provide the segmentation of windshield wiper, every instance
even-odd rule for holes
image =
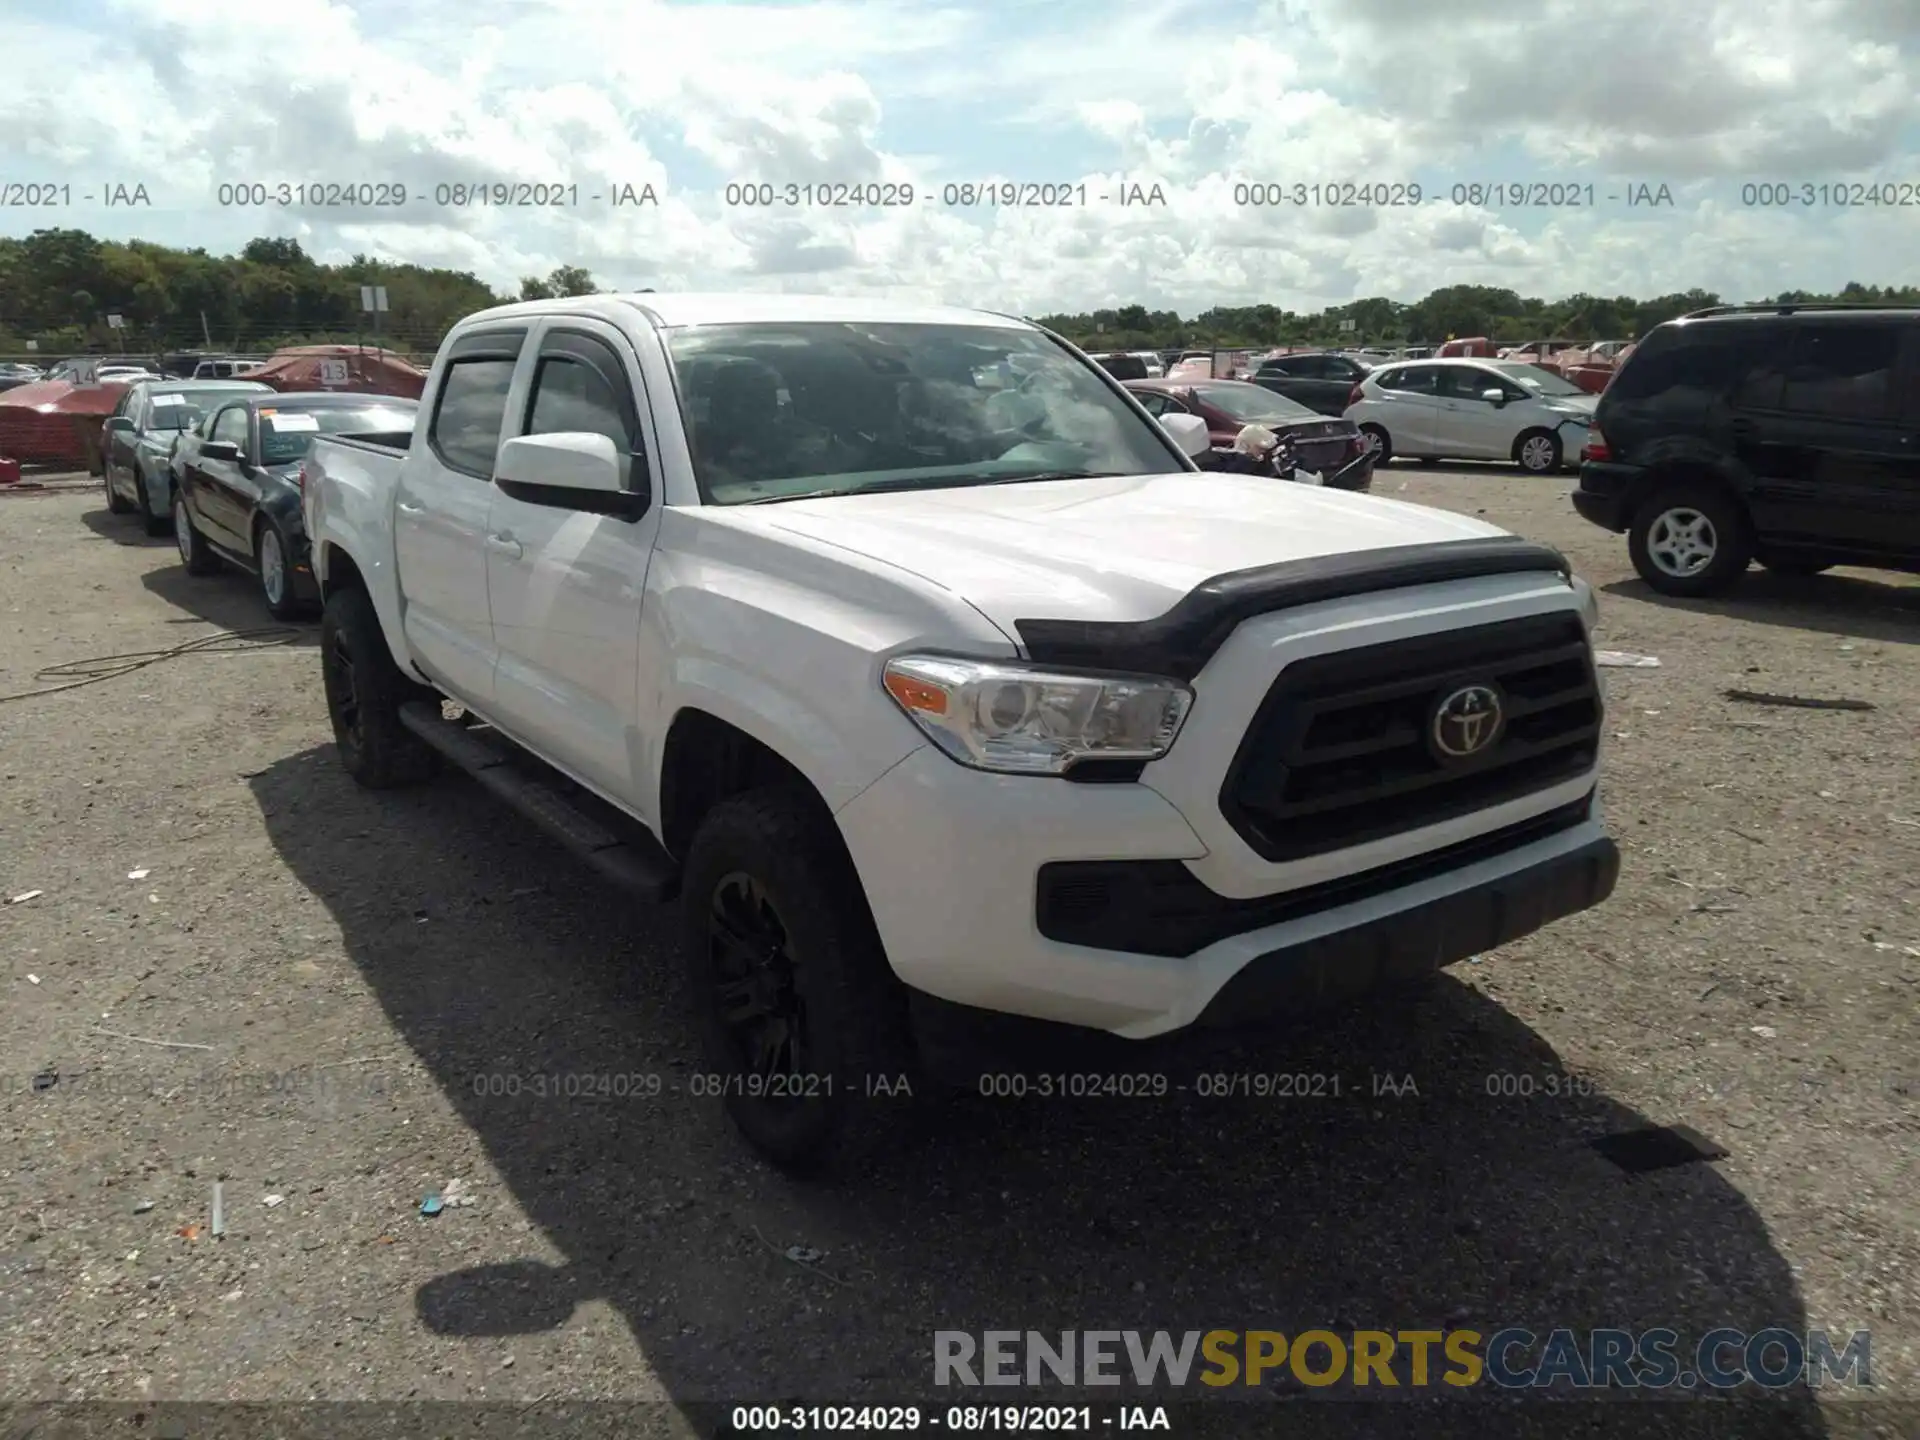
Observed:
[[[1077,470],[1061,470],[1001,477],[958,476],[929,479],[894,479],[840,489],[820,489],[789,494],[762,496],[733,503],[744,506],[824,498],[838,498],[863,494],[887,493],[1072,479],[1093,478],[1113,478],[1115,472],[1089,472]]]

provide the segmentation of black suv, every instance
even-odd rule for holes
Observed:
[[[1718,307],[1658,326],[1636,347],[1600,400],[1572,501],[1583,518],[1627,536],[1635,569],[1652,589],[1674,596],[1703,596],[1727,590],[1755,559],[1774,572],[1805,576],[1842,564],[1920,572],[1920,307],[1777,305]]]

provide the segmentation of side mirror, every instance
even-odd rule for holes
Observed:
[[[107,420],[104,429],[106,434],[131,434],[135,432],[135,425],[131,418],[123,416],[114,416]]]
[[[496,465],[495,482],[505,494],[529,503],[636,519],[645,513],[651,500],[644,486],[629,490],[623,484],[621,453],[611,437],[593,432],[561,432],[509,438],[502,447]],[[637,455],[632,468],[637,477],[645,474]]]
[[[1193,458],[1209,454],[1212,448],[1210,432],[1206,421],[1199,416],[1187,413],[1175,413],[1160,416],[1158,422],[1184,453]]]
[[[1490,404],[1496,409],[1503,408],[1507,402],[1506,394],[1503,390],[1495,388],[1489,388],[1480,392],[1480,398]]]
[[[239,446],[230,442],[208,441],[201,446],[201,455],[203,459],[221,462],[237,462],[241,459]]]

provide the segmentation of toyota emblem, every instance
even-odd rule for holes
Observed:
[[[1469,685],[1448,693],[1434,709],[1429,729],[1432,744],[1443,759],[1464,760],[1483,753],[1497,741],[1504,726],[1505,716],[1500,693],[1488,685]]]

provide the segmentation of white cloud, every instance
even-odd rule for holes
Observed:
[[[1142,0],[1120,7],[1065,0],[1043,7],[839,0],[806,5],[504,0],[323,1],[105,0],[113,16],[15,18],[0,116],[16,179],[147,182],[155,211],[0,211],[10,234],[50,223],[230,250],[257,233],[293,233],[324,259],[356,253],[474,270],[499,288],[565,262],[622,285],[864,290],[1036,311],[1137,302],[1186,309],[1262,301],[1303,309],[1382,292],[1409,299],[1445,283],[1490,283],[1532,294],[1665,292],[1699,286],[1738,296],[1920,274],[1920,206],[1743,208],[1742,181],[1895,180],[1915,203],[1920,12],[1897,0],[1709,0],[1689,8],[1655,0],[1462,0],[1440,7],[1423,0]],[[234,209],[214,203],[221,180],[400,182],[420,199],[402,211]],[[788,185],[911,183],[917,202],[907,207],[726,207],[728,179]],[[1237,205],[1235,183],[1394,185],[1418,180],[1440,199],[1416,206]],[[1448,203],[1453,180],[1593,183],[1592,209],[1473,208]],[[992,177],[1085,184],[1086,205],[945,207],[942,186]],[[436,187],[518,181],[577,186],[578,203],[553,207],[434,204]],[[1673,209],[1632,209],[1603,197],[1634,181],[1673,186]],[[592,198],[619,184],[655,187],[658,207],[618,210]],[[1158,183],[1169,204],[1127,208],[1097,197]],[[74,77],[110,78],[73,104]]]

